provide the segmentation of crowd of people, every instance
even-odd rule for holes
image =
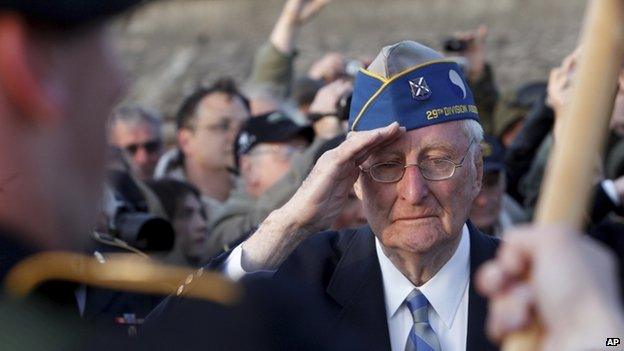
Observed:
[[[487,56],[487,26],[441,38],[440,53],[410,38],[353,60],[337,52],[322,53],[306,72],[295,71],[299,31],[331,0],[287,0],[271,32],[256,52],[250,77],[241,83],[224,76],[209,86],[201,86],[178,103],[175,140],[166,140],[163,128],[166,119],[159,111],[136,103],[112,106],[122,95],[123,85],[105,30],[106,18],[140,2],[128,0],[91,1],[69,0],[48,6],[42,1],[0,3],[0,280],[27,256],[46,250],[74,250],[102,259],[119,251],[148,258],[154,262],[214,271],[239,284],[246,292],[236,308],[186,298],[180,293],[167,297],[98,288],[77,282],[44,284],[26,304],[1,300],[0,334],[8,349],[246,349],[496,350],[502,338],[539,320],[544,327],[543,350],[599,350],[609,338],[624,338],[624,69],[619,76],[605,151],[596,157],[595,172],[594,196],[588,209],[584,234],[564,226],[527,226],[534,216],[551,150],[561,132],[580,53],[574,49],[543,81],[514,82],[514,92],[500,92]],[[23,340],[24,333],[33,333],[31,340]]]

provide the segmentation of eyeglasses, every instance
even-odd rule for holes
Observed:
[[[230,119],[224,119],[219,122],[212,124],[199,127],[197,128],[201,129],[205,129],[214,132],[220,132],[227,133],[235,130],[237,131],[241,129],[242,123],[233,121]]]
[[[277,153],[289,158],[295,154],[299,154],[304,152],[307,146],[303,145],[282,144],[280,145],[260,145],[252,149],[248,154],[250,156],[257,156],[265,154],[272,154]]]
[[[361,172],[368,173],[373,180],[380,183],[392,183],[400,181],[403,177],[407,167],[416,166],[425,180],[434,181],[444,180],[451,178],[454,174],[456,169],[462,166],[470,148],[474,142],[474,138],[470,143],[464,155],[458,164],[446,158],[435,158],[425,160],[419,163],[411,164],[405,164],[398,162],[389,162],[377,163],[366,169],[361,168]]]
[[[124,147],[125,150],[132,155],[136,154],[140,148],[144,148],[146,152],[151,154],[156,152],[159,151],[162,145],[161,141],[157,140],[153,140],[143,143],[138,143],[130,144]]]

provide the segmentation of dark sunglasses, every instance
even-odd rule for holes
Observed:
[[[141,143],[131,144],[125,146],[125,150],[131,154],[134,155],[140,148],[144,148],[145,149],[147,153],[154,153],[160,150],[162,144],[160,141],[156,140],[152,140],[145,143]]]

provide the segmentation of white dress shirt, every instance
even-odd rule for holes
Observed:
[[[468,227],[464,225],[461,236],[460,242],[455,252],[446,264],[427,282],[418,288],[430,303],[428,315],[431,327],[438,337],[442,351],[465,351],[466,346],[468,311],[468,291],[470,271],[470,244]],[[414,323],[410,312],[405,302],[405,298],[415,287],[392,263],[382,251],[380,242],[375,238],[377,255],[381,269],[387,318],[391,347],[392,351],[404,351],[409,333]],[[248,273],[241,267],[242,249],[239,244],[222,265],[222,273],[231,280],[238,280]]]
[[[620,206],[620,202],[621,202],[616,188],[613,180],[606,179],[608,180],[602,180],[601,185],[603,189],[607,195],[616,206]]]
[[[464,224],[459,245],[451,258],[430,280],[418,288],[431,304],[428,313],[429,323],[438,338],[442,351],[465,351],[466,346],[468,311],[468,300],[470,268],[470,244],[468,227]],[[376,239],[376,249],[381,268],[391,348],[394,351],[404,351],[410,331],[414,324],[412,316],[404,300],[415,287],[392,263],[382,251],[380,242]]]

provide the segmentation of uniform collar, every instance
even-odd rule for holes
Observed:
[[[462,229],[460,243],[452,256],[436,274],[428,281],[418,288],[428,300],[435,311],[448,328],[452,327],[453,321],[465,291],[468,286],[470,273],[470,243],[468,226],[464,225]],[[395,315],[404,302],[409,293],[416,287],[397,269],[383,252],[379,240],[375,237],[377,255],[380,265],[383,283],[386,311],[388,319]]]

